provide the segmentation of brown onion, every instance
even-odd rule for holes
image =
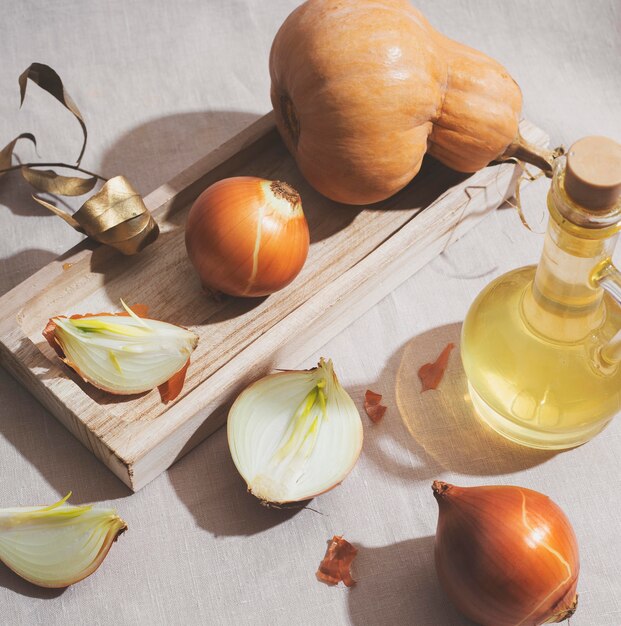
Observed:
[[[470,619],[485,626],[532,626],[563,621],[574,613],[577,605],[576,589],[579,570],[578,546],[571,524],[561,509],[545,495],[525,488],[512,486],[487,486],[463,488],[435,480],[432,488],[440,509],[435,541],[435,559],[438,576],[445,591],[458,609]]]
[[[207,188],[197,199],[189,212],[186,228],[186,246],[189,257],[206,289],[231,295],[252,297],[268,295],[288,285],[299,273],[306,259],[309,246],[309,232],[299,194],[287,183],[252,177],[235,177],[219,181]]]

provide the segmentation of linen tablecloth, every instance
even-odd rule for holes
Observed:
[[[543,235],[526,231],[513,208],[506,207],[493,214],[302,365],[311,367],[320,355],[332,356],[342,381],[360,407],[367,387],[383,394],[388,410],[383,422],[374,426],[363,413],[365,441],[360,461],[343,485],[313,502],[314,511],[281,512],[263,508],[246,490],[232,463],[222,429],[138,494],[132,494],[6,373],[0,370],[0,507],[52,502],[73,489],[73,503],[98,502],[114,505],[129,525],[98,573],[66,591],[47,591],[28,585],[0,565],[0,624],[54,624],[393,625],[456,625],[468,623],[452,607],[436,584],[432,548],[438,511],[429,486],[435,477],[462,485],[517,484],[545,492],[563,507],[575,527],[581,550],[580,605],[571,626],[618,626],[621,622],[621,424],[616,422],[586,446],[559,454],[531,451],[506,443],[475,421],[465,397],[465,383],[457,350],[440,390],[421,395],[416,371],[449,341],[458,341],[461,322],[475,294],[497,274],[538,260]],[[2,0],[0,18],[0,142],[2,146],[22,130],[36,133],[41,160],[72,161],[80,151],[81,131],[69,113],[32,84],[20,111],[17,77],[34,60],[54,66],[86,119],[90,135],[83,166],[108,176],[124,173],[142,193],[149,192],[269,110],[268,51],[277,28],[298,2],[292,0],[192,0],[16,1]],[[567,144],[586,134],[604,134],[621,141],[621,6],[618,1],[536,0],[417,0],[418,7],[447,35],[485,51],[504,64],[522,87],[525,99],[524,115],[549,132],[552,145]],[[14,173],[0,180],[0,293],[4,293],[79,240],[80,236],[31,200],[29,187]],[[353,589],[324,586],[314,576],[331,535],[342,534],[359,547]],[[539,181],[524,196],[525,209],[535,232],[543,230],[546,181]],[[38,157],[26,142],[17,151],[23,161]]]

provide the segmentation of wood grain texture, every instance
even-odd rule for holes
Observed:
[[[513,164],[491,166],[467,178],[429,159],[415,180],[391,200],[362,209],[337,205],[316,193],[305,183],[274,129],[272,114],[268,114],[144,199],[162,228],[160,239],[137,257],[124,257],[113,250],[86,242],[54,261],[0,299],[0,362],[27,387],[68,429],[134,491],[142,487],[224,422],[227,406],[248,382],[275,367],[295,367],[511,195],[519,172]],[[246,300],[225,297],[218,300],[203,293],[185,252],[183,224],[192,201],[211,182],[232,175],[251,175],[287,181],[300,191],[312,238],[307,264],[292,285],[267,298]],[[156,391],[120,400],[83,382],[57,358],[40,334],[48,319],[56,315],[118,310],[120,297],[127,302],[148,304],[151,317],[187,326],[199,334],[199,345],[193,356],[183,393],[174,403],[163,405]],[[523,121],[520,131],[532,143],[545,144],[548,138],[537,128]]]

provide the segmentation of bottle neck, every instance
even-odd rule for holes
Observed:
[[[548,207],[550,215],[542,256],[537,268],[532,286],[523,297],[523,313],[527,321],[537,333],[555,341],[566,342],[579,342],[604,322],[606,311],[603,303],[604,291],[593,279],[593,273],[596,267],[611,257],[618,235],[617,228],[609,226],[597,228],[577,224],[567,219],[567,206],[563,202],[562,177],[555,176],[555,180],[548,196]]]

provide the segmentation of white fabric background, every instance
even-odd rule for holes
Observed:
[[[389,410],[382,424],[373,426],[363,414],[366,440],[360,462],[343,485],[312,503],[322,514],[306,510],[294,514],[267,510],[247,495],[230,459],[222,430],[138,494],[132,495],[4,371],[0,371],[0,507],[51,502],[72,489],[75,503],[96,501],[112,503],[131,526],[95,575],[65,592],[41,590],[22,582],[0,564],[0,624],[226,624],[352,624],[356,626],[466,624],[437,588],[431,552],[437,513],[429,485],[435,477],[467,485],[511,482],[546,492],[566,510],[575,526],[581,550],[580,606],[571,626],[611,626],[621,624],[621,424],[615,423],[587,446],[557,455],[528,451],[505,443],[475,422],[463,397],[465,387],[458,354],[454,352],[441,391],[420,395],[415,371],[449,340],[457,341],[461,322],[474,295],[496,274],[537,260],[543,237],[525,231],[513,209],[503,209],[488,218],[320,351],[334,359],[343,382],[359,405],[367,386],[384,394]],[[51,98],[30,84],[26,105],[19,111],[17,77],[33,60],[48,63],[58,71],[87,120],[90,136],[84,166],[109,176],[122,173],[146,194],[269,109],[267,59],[271,39],[296,0],[68,1],[0,2],[0,145],[26,129],[36,132],[43,160],[72,160],[80,146],[79,126]],[[524,89],[525,115],[549,132],[553,144],[569,143],[585,134],[605,134],[621,140],[621,6],[617,0],[568,1],[417,0],[430,21],[448,35],[488,52],[505,64]],[[0,181],[0,294],[5,292],[80,239],[62,221],[47,214],[30,199],[28,187],[15,174]],[[354,567],[358,586],[351,590],[323,586],[313,577],[328,538],[340,532],[361,548]],[[541,226],[545,182],[524,195],[530,217]],[[25,143],[18,151],[23,160],[36,157]]]

